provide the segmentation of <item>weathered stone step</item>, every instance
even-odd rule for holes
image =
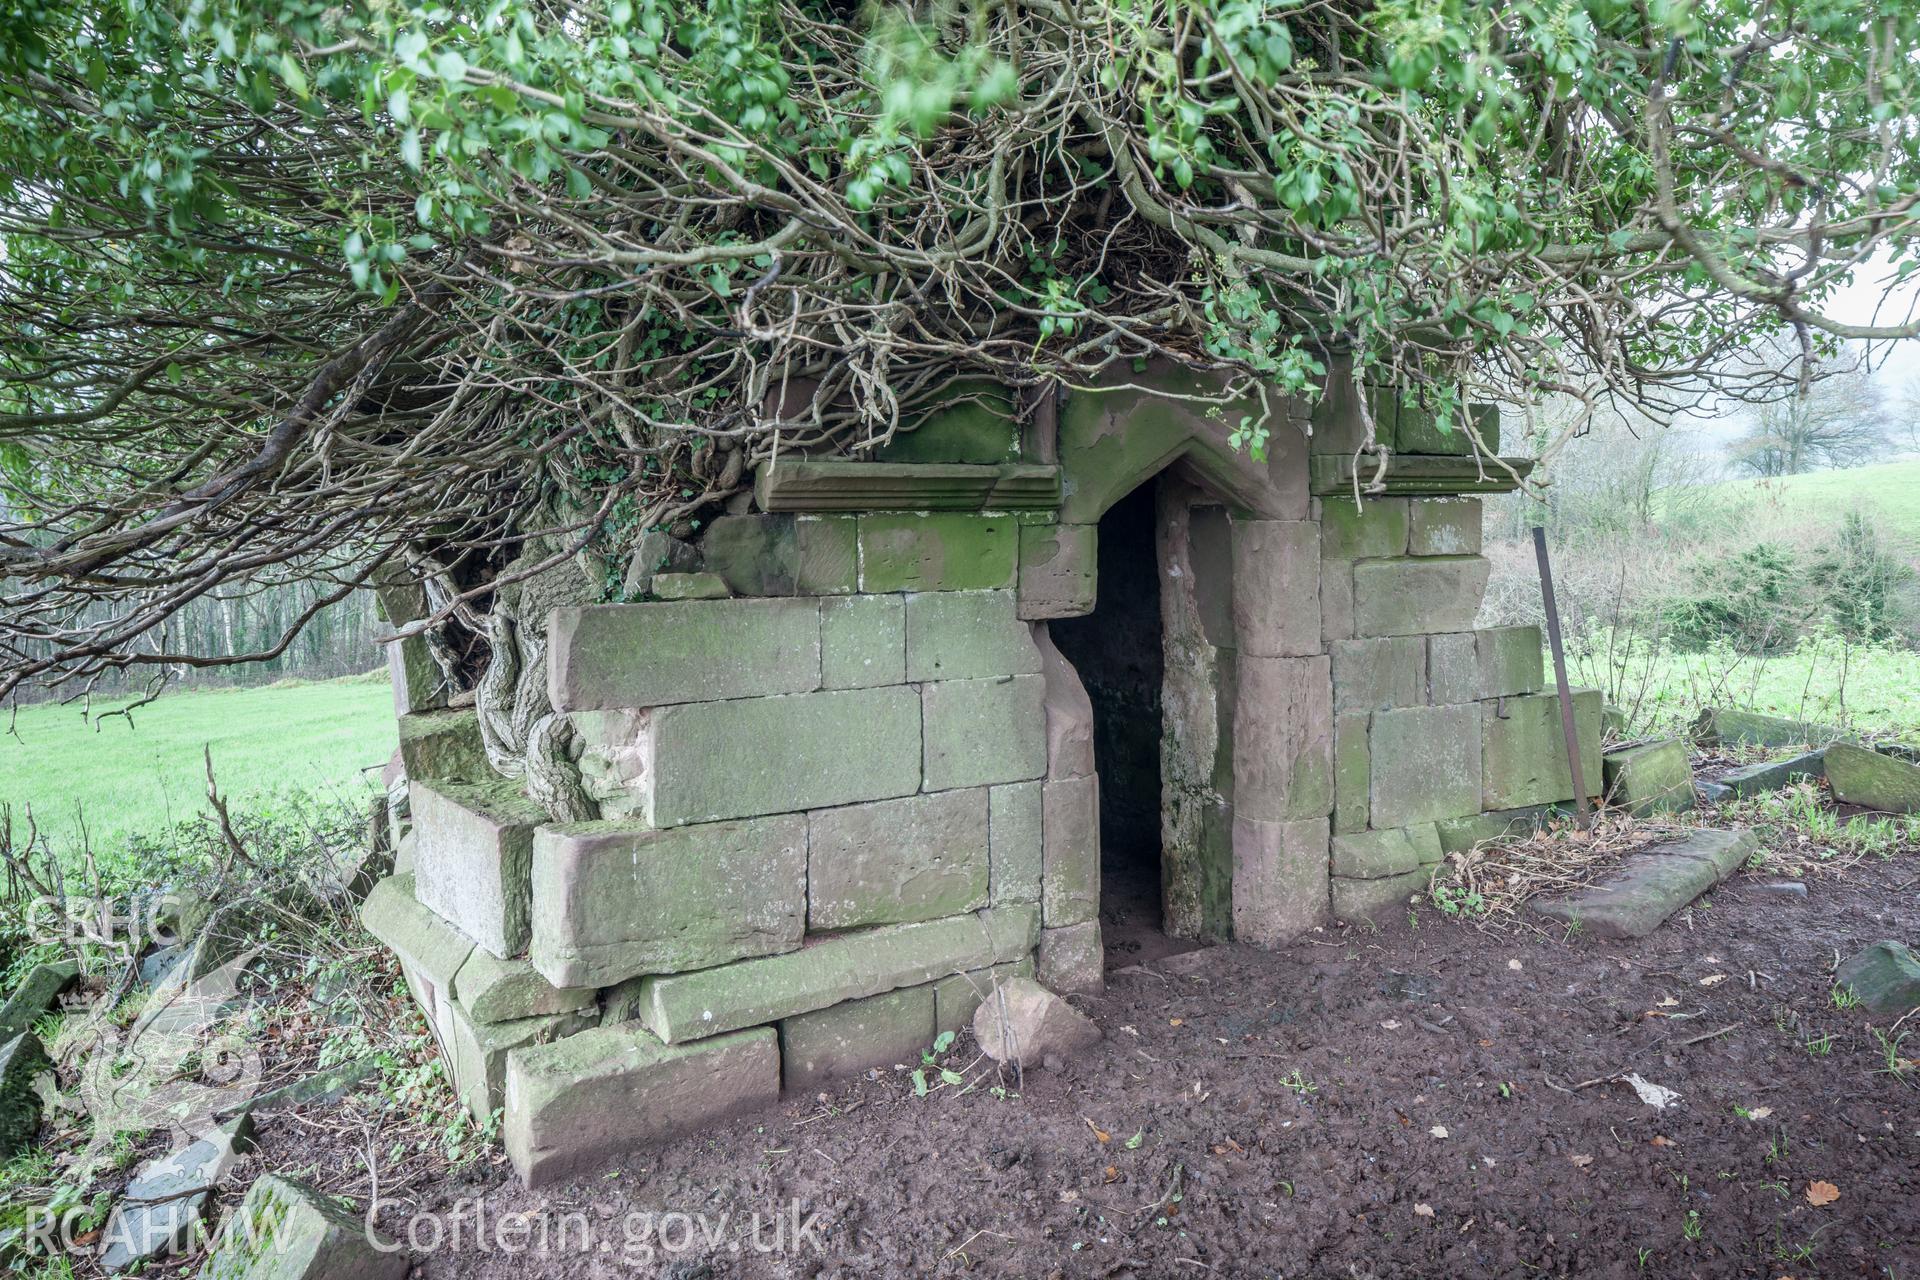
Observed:
[[[1532,902],[1534,913],[1570,925],[1578,925],[1582,932],[1602,938],[1636,938],[1646,936],[1686,905],[1733,874],[1758,850],[1758,843],[1750,829],[1698,830],[1675,842],[1655,846],[1630,855],[1616,872],[1594,885],[1565,896]]]

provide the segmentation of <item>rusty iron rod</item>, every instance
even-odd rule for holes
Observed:
[[[1579,748],[1574,706],[1567,675],[1561,629],[1554,590],[1544,528],[1536,525],[1532,530],[1543,598],[1546,624],[1554,667],[1563,735],[1574,791],[1574,799],[1579,826],[1584,830],[1591,830],[1593,822]]]

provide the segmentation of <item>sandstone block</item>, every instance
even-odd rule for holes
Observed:
[[[1641,817],[1692,808],[1695,799],[1691,766],[1685,745],[1676,738],[1606,753],[1603,757],[1604,792],[1608,802]]]
[[[1578,927],[1589,936],[1608,938],[1636,938],[1646,936],[1697,897],[1736,872],[1760,847],[1749,829],[1717,830],[1699,829],[1681,839],[1631,854],[1617,870],[1589,887],[1552,899],[1533,899],[1529,906],[1536,915]]]
[[[1574,791],[1563,738],[1557,694],[1543,693],[1482,704],[1483,810],[1505,810],[1570,800]],[[1599,794],[1602,783],[1600,739],[1601,694],[1596,690],[1574,690],[1576,736],[1580,747],[1583,777],[1590,792]]]
[[[1043,810],[1042,783],[1035,781],[996,786],[990,790],[989,833],[990,901],[993,906],[1040,901],[1043,864]]]
[[[498,1022],[482,1022],[471,1017],[456,1001],[442,992],[436,998],[433,1021],[447,1066],[450,1084],[474,1121],[484,1123],[502,1106],[507,1057],[513,1049],[556,1041],[595,1025],[600,1017],[597,1005],[564,1013]]]
[[[549,691],[555,709],[565,711],[644,707],[812,691],[821,683],[819,601],[808,598],[785,600],[742,599],[663,602],[556,609],[552,614],[548,663]]]
[[[652,762],[651,787],[642,812],[653,825],[670,826],[832,806],[913,794],[921,786],[921,700],[910,687],[891,686],[658,707],[647,717],[647,758]],[[966,732],[974,723],[946,726],[957,739],[948,750],[958,753],[975,744]],[[929,769],[929,790],[971,784],[958,781],[939,782]],[[1004,745],[982,734],[980,748]]]
[[[0,1009],[0,1042],[30,1030],[54,1005],[57,999],[78,977],[79,965],[71,959],[57,962],[37,964],[25,974]]]
[[[956,1031],[970,1024],[981,1002],[1000,984],[1014,977],[1032,978],[1035,966],[1030,955],[1019,960],[943,978],[933,984],[935,1000],[935,1032]]]
[[[950,917],[987,906],[989,885],[989,792],[977,787],[810,812],[807,864],[807,930],[818,932]]]
[[[1369,746],[1369,717],[1365,712],[1336,716],[1333,763],[1333,804],[1332,831],[1342,833],[1363,830],[1369,824],[1371,800],[1371,768]]]
[[[902,598],[895,595],[853,595],[821,600],[821,640],[822,684],[825,689],[864,688],[903,683],[906,678],[906,621]]]
[[[415,893],[423,904],[497,957],[508,958],[524,952],[529,938],[530,857],[534,830],[547,816],[511,783],[474,784],[415,780],[410,783],[410,801],[415,833]]]
[[[1098,915],[1100,888],[1099,804],[1097,775],[1083,778],[1051,780],[1043,783],[1043,869],[1041,893],[1043,927],[1051,929],[1092,920]]]
[[[414,876],[397,874],[379,881],[360,907],[362,927],[399,956],[402,961],[428,979],[434,989],[447,989],[475,949],[473,942],[416,900]]]
[[[1098,919],[1084,923],[1041,931],[1035,956],[1035,978],[1046,987],[1064,993],[1096,994],[1104,990],[1104,952]]]
[[[476,947],[454,976],[451,989],[456,1000],[474,1020],[481,1022],[501,1022],[586,1009],[597,1004],[597,992],[591,987],[554,987],[531,963],[521,960],[501,960]]]
[[[370,1234],[368,1223],[307,1183],[273,1174],[264,1174],[250,1186],[199,1276],[205,1280],[403,1280],[412,1263],[403,1246]]]
[[[1016,616],[1014,592],[1007,591],[923,592],[906,596],[906,679],[915,682],[1039,674],[1043,668],[1029,625]]]
[[[1258,657],[1302,656],[1322,652],[1320,605],[1320,529],[1311,521],[1233,520],[1232,525],[1233,621],[1239,652]]]
[[[1018,614],[1023,619],[1035,620],[1086,615],[1095,608],[1097,589],[1097,525],[1088,524],[1024,524],[1019,529]]]
[[[1509,836],[1524,837],[1547,823],[1558,812],[1553,805],[1539,805],[1530,807],[1468,815],[1439,821],[1436,826],[1443,854],[1465,851],[1483,843]]]
[[[717,574],[710,572],[691,572],[687,573],[661,573],[653,575],[649,584],[649,592],[660,601],[716,600],[729,598],[732,594],[727,582]]]
[[[412,712],[399,718],[399,749],[406,778],[422,780],[447,779],[483,783],[496,777],[487,760],[476,713],[471,709],[452,710]]]
[[[812,939],[799,950],[689,973],[644,977],[637,994],[638,1014],[654,1033],[671,1044],[778,1020],[848,1000],[929,982],[956,973],[1019,959],[1033,948],[1038,934],[1038,907],[1015,905],[937,921],[886,926]]]
[[[934,987],[921,985],[849,1001],[782,1020],[779,1029],[784,1089],[794,1092],[810,1092],[834,1085],[870,1068],[919,1063],[921,1053],[934,1039]]]
[[[1051,778],[1078,777],[1094,774],[1093,717],[1091,701],[1078,674],[1053,643],[1043,623],[1034,627],[1035,638],[1043,658],[1044,704],[1047,750],[1047,776]]]
[[[1428,701],[1435,705],[1458,705],[1480,700],[1481,679],[1476,634],[1469,632],[1430,635],[1426,638],[1427,656],[1426,684]]]
[[[1426,702],[1427,676],[1426,640],[1419,636],[1398,637],[1336,641],[1330,648],[1334,712],[1361,712],[1420,706]]]
[[[1412,872],[1378,879],[1352,879],[1336,876],[1331,879],[1331,899],[1334,918],[1349,923],[1380,919],[1397,911],[1404,911],[1415,897],[1425,894],[1437,866],[1424,866]]]
[[[1331,809],[1332,701],[1329,660],[1325,656],[1284,658],[1240,658],[1234,720],[1236,737],[1233,759],[1235,804],[1238,815],[1266,822],[1325,816]]]
[[[1864,747],[1836,741],[1827,747],[1824,758],[1826,775],[1837,798],[1845,802],[1884,812],[1899,813],[1920,812],[1920,767]]]
[[[943,591],[1014,588],[1017,580],[1018,526],[1011,517],[952,513],[923,514],[882,512],[858,516],[860,590],[870,592]]]
[[[1326,645],[1355,636],[1353,585],[1353,562],[1343,559],[1330,559],[1323,557],[1321,568],[1321,616],[1323,639]]]
[[[0,1042],[0,1160],[9,1160],[30,1148],[37,1133],[42,1116],[43,1102],[34,1082],[52,1071],[52,1066],[39,1039],[30,1032],[13,1033]]]
[[[780,1069],[776,1032],[765,1026],[684,1045],[665,1045],[644,1028],[630,1023],[599,1028],[549,1045],[523,1049],[509,1055],[503,1142],[515,1169],[531,1188],[565,1179],[623,1153],[694,1131],[739,1113],[771,1105],[779,1099]]]
[[[604,987],[641,973],[678,972],[796,948],[805,928],[808,855],[807,818],[796,813],[762,818],[657,829],[630,822],[592,822],[543,828],[535,840],[532,857],[532,964],[548,982],[560,987]]]
[[[1321,503],[1321,534],[1323,555],[1330,559],[1353,560],[1399,557],[1407,553],[1410,519],[1408,500],[1401,498],[1362,498],[1357,506],[1351,496],[1324,498]]]
[[[1796,780],[1819,778],[1825,776],[1824,751],[1814,751],[1779,760],[1762,762],[1736,769],[1719,777],[1718,783],[1726,787],[1733,796],[1746,796],[1781,788]]]
[[[1233,859],[1232,898],[1233,935],[1235,940],[1259,946],[1278,946],[1301,936],[1325,919],[1328,907],[1328,820],[1322,817],[1275,823],[1235,816],[1232,828]]]
[[[1540,628],[1528,625],[1483,629],[1474,633],[1479,671],[1478,698],[1497,698],[1536,693],[1546,687],[1543,658],[1543,641]]]
[[[1038,1066],[1050,1057],[1065,1058],[1077,1056],[1098,1045],[1102,1037],[1097,1024],[1031,978],[1015,978],[1003,983],[980,1004],[973,1017],[973,1032],[982,1051],[996,1061],[1026,1067]]]
[[[1357,562],[1354,568],[1355,633],[1364,636],[1418,635],[1423,633],[1464,631],[1472,627],[1487,585],[1490,569],[1487,559],[1479,556],[1445,556]]]
[[[1332,842],[1332,870],[1335,875],[1352,879],[1379,879],[1406,874],[1442,861],[1443,853],[1435,825],[1428,823],[1410,827],[1360,832],[1335,837]]]
[[[1411,501],[1408,552],[1414,556],[1478,555],[1482,551],[1483,527],[1481,499],[1468,497],[1416,499]]]
[[[700,542],[706,568],[719,574],[737,595],[759,597],[846,595],[856,589],[856,520],[850,516],[796,516],[791,513],[724,515],[713,520]]]
[[[1455,707],[1415,707],[1374,713],[1369,738],[1372,827],[1380,828],[1404,827],[1478,812],[1482,807],[1480,707],[1472,705]]]
[[[1019,675],[994,679],[936,681],[923,685],[920,690],[924,720],[924,779],[926,790],[942,790],[1027,780],[1044,776],[1046,769],[1045,685],[1039,675]]]
[[[1903,1016],[1920,1005],[1920,959],[1904,944],[1890,940],[1877,943],[1850,956],[1835,972],[1835,987],[1849,989],[1871,1012],[1892,1016]]]
[[[389,677],[394,697],[394,712],[396,717],[444,706],[446,697],[444,674],[433,660],[424,636],[417,635],[386,641],[385,646]]]
[[[636,539],[623,576],[622,599],[630,600],[639,597],[647,591],[654,575],[662,573],[681,573],[699,570],[702,566],[702,555],[694,546],[659,529],[642,532]]]

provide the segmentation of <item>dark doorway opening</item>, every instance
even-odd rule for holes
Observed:
[[[1052,622],[1049,631],[1061,653],[1074,665],[1090,697],[1094,715],[1095,764],[1099,779],[1102,874],[1101,925],[1108,954],[1159,953],[1167,948],[1162,927],[1162,858],[1161,699],[1164,674],[1155,485],[1147,482],[1111,508],[1098,523],[1097,608],[1088,616]]]

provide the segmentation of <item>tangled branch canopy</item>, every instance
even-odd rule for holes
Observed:
[[[1017,0],[851,5],[828,0],[502,0],[458,10],[426,0],[23,0],[0,11],[0,687],[177,660],[166,619],[190,599],[295,574],[349,590],[379,574],[440,575],[458,588],[442,611],[486,604],[489,579],[533,532],[613,555],[640,529],[683,527],[775,448],[870,448],[964,379],[989,379],[1036,398],[1157,359],[1308,393],[1338,354],[1354,378],[1411,388],[1446,418],[1467,400],[1620,399],[1658,417],[1727,375],[1729,352],[1784,332],[1791,358],[1722,388],[1757,397],[1792,388],[1830,343],[1912,336],[1911,316],[1845,324],[1826,309],[1854,269],[1914,270],[1920,10],[1901,0]]]

